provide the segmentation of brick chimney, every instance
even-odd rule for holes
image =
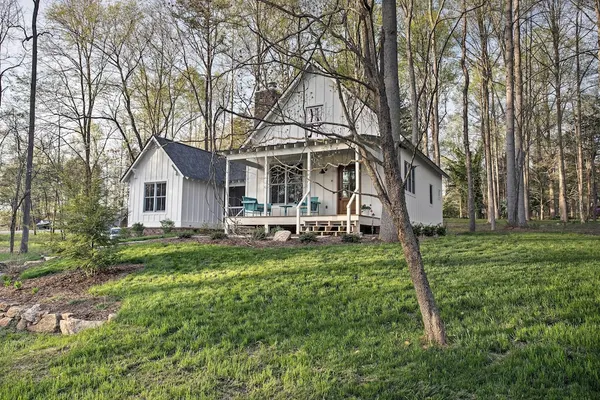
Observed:
[[[254,112],[256,120],[254,122],[254,127],[256,127],[266,115],[277,101],[281,95],[279,91],[277,90],[277,86],[275,82],[269,82],[267,90],[261,90],[256,92],[254,98]]]

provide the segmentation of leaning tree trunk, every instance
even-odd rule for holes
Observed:
[[[524,136],[523,129],[524,123],[523,90],[521,46],[521,38],[520,9],[519,0],[514,0],[514,60],[515,106],[515,133],[516,169],[515,173],[517,186],[517,222],[520,227],[526,226],[525,198],[524,193],[524,174],[523,170],[524,166]]]
[[[580,11],[577,7],[576,18],[575,47],[576,57],[576,123],[575,127],[577,152],[577,171],[578,193],[578,204],[580,223],[586,223],[586,217],[585,206],[587,202],[585,199],[584,188],[584,163],[583,156],[582,133],[582,115],[581,92],[581,77],[580,54]]]
[[[413,232],[406,204],[405,194],[398,156],[399,150],[396,146],[402,136],[400,131],[395,131],[393,127],[401,127],[391,121],[401,118],[399,114],[392,114],[391,110],[399,110],[401,103],[398,87],[397,34],[396,0],[383,0],[382,5],[383,27],[383,68],[384,80],[374,77],[377,83],[377,114],[380,130],[383,158],[383,165],[387,196],[383,203],[392,217],[398,230],[398,237],[402,246],[411,279],[413,283],[423,322],[426,336],[430,342],[445,346],[447,342],[445,329],[426,275],[417,239]],[[376,57],[371,56],[371,66],[377,68]]]
[[[34,6],[32,18],[32,54],[31,73],[29,115],[28,141],[26,165],[25,186],[24,190],[23,213],[23,228],[20,249],[20,253],[28,253],[29,231],[29,226],[31,222],[30,216],[32,203],[31,198],[31,190],[33,174],[33,156],[34,144],[35,122],[36,99],[37,77],[37,60],[38,46],[37,23],[37,18],[40,0],[34,0]]]

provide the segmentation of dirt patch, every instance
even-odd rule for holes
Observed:
[[[118,265],[102,271],[95,275],[87,275],[81,271],[69,271],[56,274],[22,281],[22,287],[19,291],[11,287],[0,287],[0,301],[22,305],[40,304],[42,309],[54,313],[73,313],[73,317],[89,320],[97,320],[106,319],[110,313],[114,313],[120,308],[120,303],[117,299],[106,296],[94,296],[89,293],[90,287],[119,279],[135,271],[142,269],[144,265],[130,264]]]

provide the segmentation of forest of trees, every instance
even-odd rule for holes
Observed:
[[[126,194],[118,180],[153,134],[216,151],[240,146],[252,126],[254,93],[275,82],[282,91],[309,59],[330,72],[338,67],[340,76],[348,76],[357,61],[338,46],[352,46],[349,30],[336,27],[360,25],[348,10],[354,10],[357,0],[332,1],[288,0],[161,0],[144,1],[60,0],[41,4],[39,15],[33,12],[38,1],[0,0],[0,225],[22,226],[24,208],[31,212],[31,223],[42,219],[59,220],[65,205],[82,190],[94,193],[94,184],[103,186],[101,201],[125,212]],[[449,174],[443,208],[447,217],[487,218],[493,228],[496,219],[507,219],[511,225],[525,225],[532,219],[588,220],[597,218],[596,159],[600,134],[599,57],[600,1],[580,0],[398,0],[398,64],[403,132]],[[378,44],[384,37],[377,19],[371,28]],[[381,8],[379,2],[359,2],[363,8]],[[37,85],[31,85],[32,71],[37,70]],[[31,88],[38,93],[31,109]],[[341,82],[351,88],[355,82]]]

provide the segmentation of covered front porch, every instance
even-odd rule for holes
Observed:
[[[361,167],[359,154],[345,142],[337,140],[319,140],[271,145],[230,151],[225,154],[227,159],[226,175],[228,173],[230,160],[247,165],[245,194],[241,206],[225,208],[225,231],[229,232],[239,227],[264,227],[266,231],[273,227],[279,226],[294,230],[298,234],[305,232],[324,234],[357,233],[361,231],[372,231],[378,229],[380,222],[380,204],[372,189],[370,181]],[[226,198],[229,191],[226,187]],[[225,203],[230,204],[227,197]]]

